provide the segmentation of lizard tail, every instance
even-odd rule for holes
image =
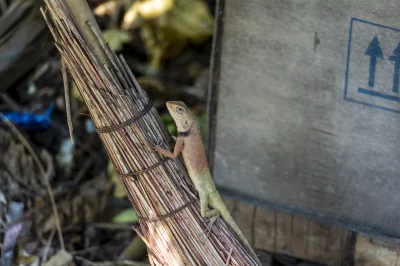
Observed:
[[[262,265],[258,258],[258,257],[251,246],[248,242],[247,240],[240,229],[235,222],[229,212],[227,208],[225,207],[223,211],[221,211],[221,215],[222,217],[236,234],[238,235],[240,239],[248,250],[253,256],[256,261],[259,265]]]

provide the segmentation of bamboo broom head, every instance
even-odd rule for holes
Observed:
[[[85,21],[87,27],[82,29],[82,24],[74,14],[79,11],[70,9],[71,2],[80,0],[45,0],[46,8],[42,8],[42,13],[53,36],[57,47],[89,110],[100,137],[123,182],[130,200],[140,219],[140,224],[147,243],[151,265],[225,265],[229,257],[228,265],[258,265],[222,219],[218,219],[207,238],[204,233],[210,220],[201,218],[197,194],[189,178],[181,157],[174,159],[166,159],[161,155],[151,151],[145,146],[151,146],[155,143],[162,143],[162,147],[171,150],[173,145],[173,141],[147,95],[139,85],[122,56],[117,56],[105,42],[94,20]],[[93,44],[88,45],[88,33],[82,34],[82,31],[88,31],[93,35],[106,56],[107,61],[99,57],[97,52],[92,49]],[[143,171],[138,175],[128,174]]]

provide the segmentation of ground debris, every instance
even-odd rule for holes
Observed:
[[[73,261],[73,257],[71,254],[64,250],[60,250],[46,262],[42,265],[47,266],[62,266],[60,265],[69,266],[75,266],[75,264]]]

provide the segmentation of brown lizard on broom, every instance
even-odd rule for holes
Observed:
[[[257,256],[239,228],[234,221],[217,190],[212,179],[207,160],[206,154],[202,140],[199,125],[197,120],[186,105],[182,102],[178,101],[168,101],[166,105],[177,127],[178,135],[173,153],[157,145],[154,148],[154,150],[170,158],[176,158],[181,152],[190,178],[199,194],[200,202],[200,210],[203,218],[211,217],[209,230],[220,215],[239,237],[246,247],[261,266]],[[209,204],[214,209],[207,210]]]

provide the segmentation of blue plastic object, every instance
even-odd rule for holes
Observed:
[[[54,107],[54,103],[51,103],[46,111],[42,114],[33,114],[26,112],[22,113],[14,112],[5,112],[2,114],[6,117],[5,118],[17,125],[27,130],[37,130],[46,129],[50,127],[50,117],[53,111]]]

